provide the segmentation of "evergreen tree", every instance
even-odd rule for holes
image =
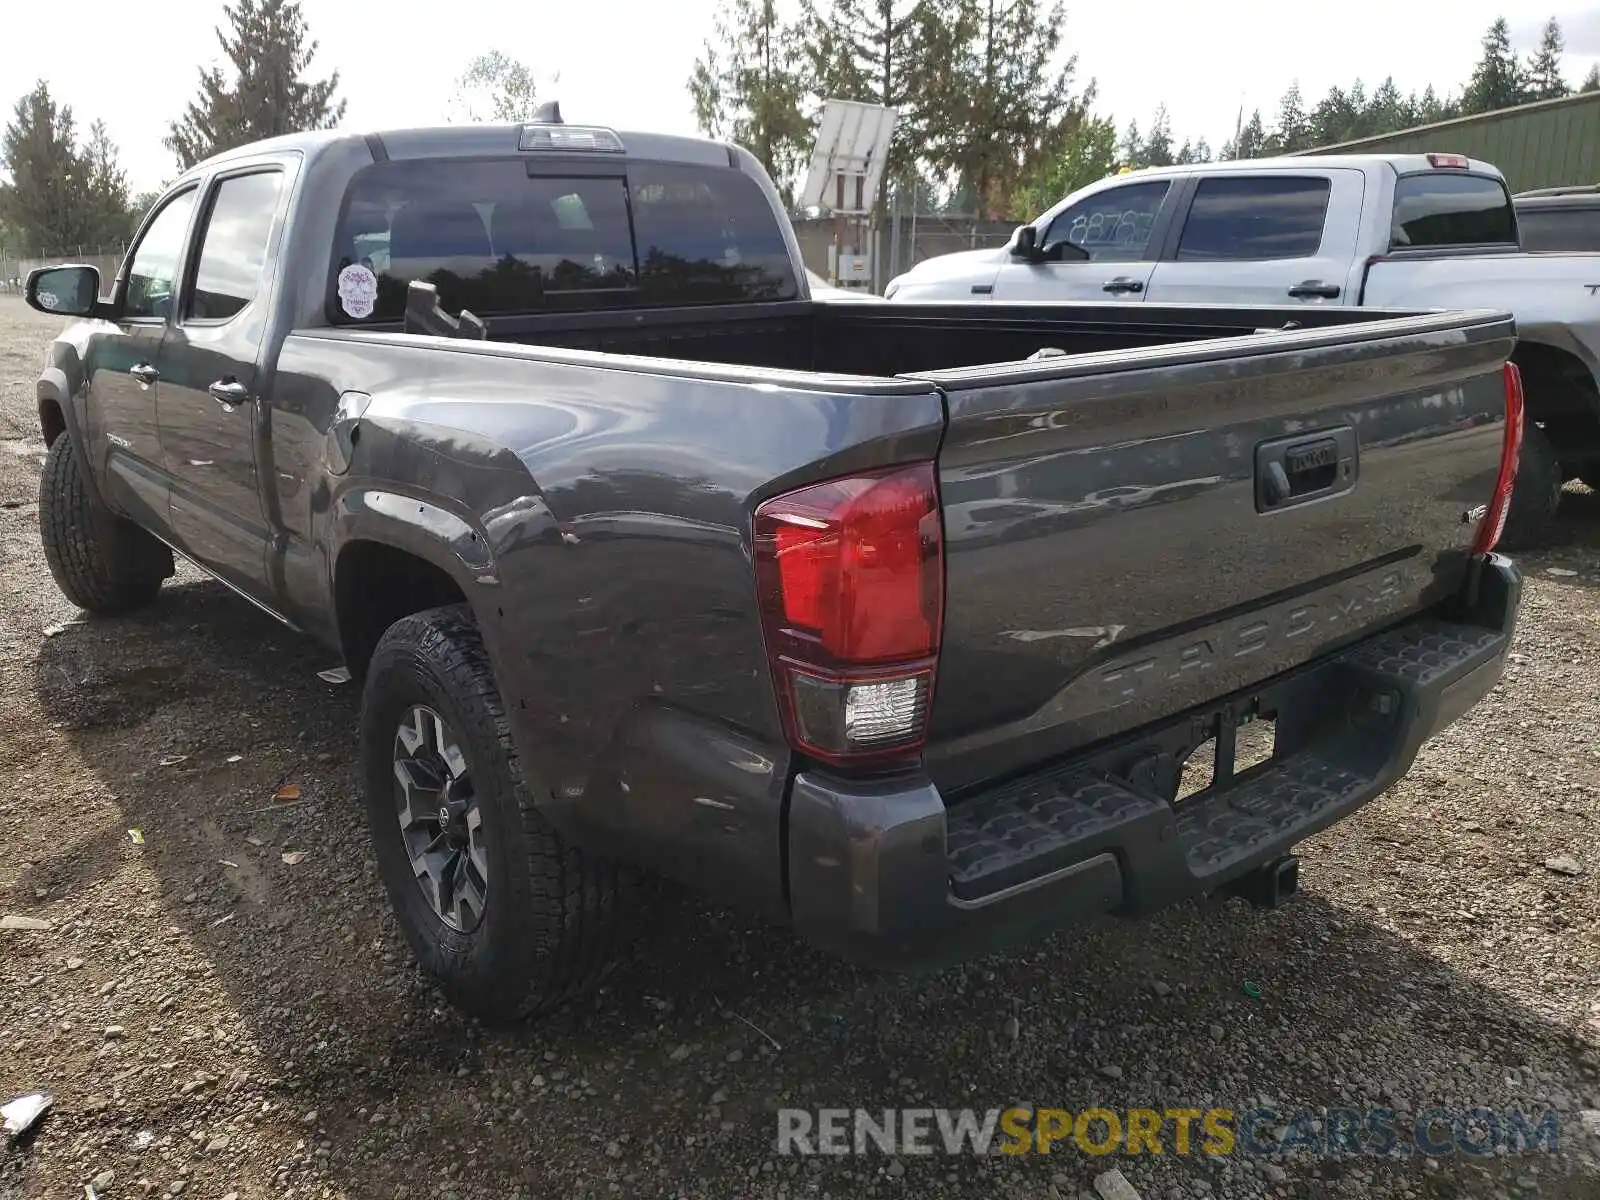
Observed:
[[[1482,57],[1475,68],[1463,96],[1462,110],[1467,115],[1498,110],[1519,104],[1527,100],[1527,91],[1521,67],[1510,47],[1508,22],[1502,16],[1493,22],[1482,41]]]
[[[1296,80],[1281,99],[1276,125],[1269,146],[1269,153],[1289,153],[1309,148],[1315,144],[1310,121],[1305,112],[1300,89]]]
[[[1295,147],[1299,149],[1336,144],[1350,139],[1354,134],[1359,113],[1364,102],[1364,91],[1358,81],[1350,94],[1335,85],[1317,105],[1310,115],[1310,138],[1307,145]]]
[[[165,143],[185,169],[212,155],[261,138],[335,125],[343,116],[346,104],[332,102],[339,75],[309,83],[301,79],[316,52],[317,43],[311,40],[297,0],[238,0],[224,9],[232,31],[215,30],[231,69],[231,80],[220,68],[201,69],[199,96],[189,104],[181,120],[172,122]]]
[[[1432,124],[1459,115],[1459,104],[1451,100],[1440,101],[1430,83],[1425,89],[1421,97],[1415,100],[1411,106],[1411,124]]]
[[[1561,73],[1560,60],[1565,45],[1559,21],[1552,16],[1544,27],[1539,47],[1529,58],[1525,72],[1529,99],[1538,100],[1554,99],[1566,96],[1570,91]]]
[[[1117,161],[1120,166],[1128,168],[1140,168],[1146,165],[1143,160],[1144,140],[1136,120],[1132,120],[1116,148]]]
[[[1600,91],[1600,64],[1596,64],[1590,68],[1579,89],[1580,93],[1588,93]]]
[[[71,253],[124,240],[130,232],[126,178],[102,122],[92,125],[87,141],[80,146],[71,109],[54,101],[47,84],[42,81],[17,101],[0,142],[0,166],[10,178],[10,185],[0,186],[0,222],[8,231],[8,248],[42,253]]]
[[[688,84],[700,129],[709,136],[731,140],[750,150],[788,197],[809,149],[811,122],[806,113],[808,88],[804,49],[797,30],[780,19],[776,0],[724,0],[716,18],[716,41],[706,41]]]
[[[136,227],[143,218],[153,208],[165,189],[165,183],[162,188],[143,191],[133,196],[129,205],[132,226]]]
[[[1157,108],[1149,133],[1145,137],[1140,151],[1139,166],[1160,167],[1173,165],[1177,160],[1173,150],[1173,142],[1169,115],[1164,104]]]
[[[1070,89],[1077,56],[1059,57],[1066,12],[1058,1],[1046,8],[1030,0],[959,0],[944,6],[946,16],[930,36],[943,39],[951,70],[937,70],[938,62],[923,59],[924,109],[933,128],[922,142],[935,165],[954,174],[974,194],[980,214],[1010,209],[1010,198],[1044,145],[1062,152],[1061,139],[1085,121],[1093,95],[1093,84],[1076,98]]]
[[[97,120],[91,125],[88,140],[82,151],[83,173],[83,193],[79,201],[85,209],[89,240],[98,245],[109,245],[124,241],[131,235],[133,228],[129,189],[126,174],[118,160],[117,147],[111,142],[103,121]]]
[[[1095,117],[1085,113],[1073,112],[1066,115],[1042,143],[1024,183],[1013,196],[1010,216],[1023,220],[1031,219],[1074,191],[1108,176],[1114,171],[1117,152],[1117,129],[1112,119]]]
[[[1392,76],[1386,78],[1374,92],[1365,112],[1365,124],[1371,127],[1373,132],[1386,132],[1403,128],[1411,123],[1411,112],[1406,100],[1400,93]]]

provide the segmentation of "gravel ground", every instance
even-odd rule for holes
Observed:
[[[1432,744],[1396,791],[1303,848],[1303,894],[1271,913],[1211,902],[1136,923],[1103,921],[1007,955],[922,977],[884,977],[839,964],[778,931],[674,893],[651,913],[637,949],[591,1005],[533,1029],[487,1031],[445,1008],[412,966],[382,894],[358,809],[352,757],[356,696],[315,676],[332,662],[223,589],[186,570],[151,612],[121,622],[83,621],[55,590],[38,551],[33,379],[54,323],[0,297],[0,911],[50,921],[49,931],[0,932],[0,1101],[40,1087],[55,1092],[56,1106],[24,1145],[0,1145],[0,1197],[142,1196],[329,1197],[1080,1197],[1109,1162],[1061,1144],[1050,1157],[794,1159],[774,1153],[775,1108],[928,1106],[1394,1108],[1409,1115],[1431,1106],[1561,1111],[1560,1153],[1338,1158],[1174,1155],[1119,1157],[1117,1164],[1143,1197],[1596,1196],[1600,1175],[1580,1111],[1600,1109],[1599,709],[1595,681],[1600,658],[1600,498],[1574,484],[1558,548],[1525,560],[1530,580],[1513,666],[1487,702]],[[284,784],[299,786],[301,802],[268,811]],[[1576,876],[1546,868],[1570,857]]]

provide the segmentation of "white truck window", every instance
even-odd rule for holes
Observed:
[[[1047,252],[1055,245],[1070,243],[1084,249],[1093,261],[1134,261],[1142,258],[1146,251],[1155,218],[1170,188],[1168,181],[1149,181],[1111,189],[1096,194],[1061,212],[1051,223],[1042,247]]]
[[[1332,185],[1327,177],[1267,176],[1220,176],[1201,180],[1182,231],[1176,257],[1180,261],[1240,261],[1308,258],[1318,254]]]
[[[1517,243],[1516,228],[1511,198],[1502,181],[1495,177],[1432,170],[1401,176],[1396,183],[1391,247],[1407,248]]]

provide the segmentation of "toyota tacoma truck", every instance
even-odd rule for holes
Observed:
[[[283,623],[325,643],[361,684],[360,770],[379,870],[416,957],[459,1005],[490,1018],[535,1015],[595,981],[627,920],[628,878],[673,876],[871,964],[934,964],[1105,912],[1130,913],[1229,888],[1269,900],[1294,888],[1293,846],[1379,795],[1407,769],[1424,740],[1473,705],[1499,678],[1518,610],[1520,575],[1494,548],[1510,500],[1522,414],[1511,317],[1495,310],[1416,314],[1274,307],[837,304],[811,300],[795,238],[771,181],[737,146],[545,121],[526,125],[297,135],[233,150],[187,171],[156,203],[109,288],[85,265],[35,271],[25,293],[40,311],[79,318],[54,341],[36,393],[47,454],[39,515],[45,556],[65,596],[96,615],[152,604],[180,554]]]
[[[1086,300],[1162,304],[1224,303],[1428,309],[1484,307],[1513,313],[1519,340],[1513,354],[1526,388],[1527,416],[1516,495],[1504,534],[1507,547],[1531,547],[1547,539],[1565,481],[1600,477],[1600,255],[1520,253],[1517,212],[1498,169],[1454,153],[1400,155],[1300,156],[1185,165],[1123,173],[1078,190],[1015,234],[1009,246],[930,258],[891,282],[885,294],[892,300]]]

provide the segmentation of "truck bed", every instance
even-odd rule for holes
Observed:
[[[1298,328],[1319,328],[1385,320],[1399,313],[1319,308],[1208,306],[1023,305],[885,304],[796,302],[770,305],[497,317],[489,323],[491,341],[696,362],[875,377],[1021,361],[1046,347],[1074,355],[1152,347],[1211,338],[1240,336],[1292,322]]]
[[[951,794],[1074,751],[1289,669],[1437,604],[1460,587],[1476,527],[1471,515],[1493,492],[1506,411],[1501,368],[1513,344],[1510,320],[1487,312],[1413,316],[1336,308],[799,305],[496,319],[489,342],[446,341],[381,331],[319,331],[290,337],[285,362],[298,361],[297,343],[343,342],[358,360],[351,378],[426,370],[429,407],[449,403],[452,376],[475,398],[488,378],[516,407],[519,451],[551,508],[576,529],[635,529],[638,561],[696,561],[710,539],[748,539],[749,515],[766,493],[870,463],[937,452],[947,568],[944,635],[925,763],[934,783]],[[585,436],[581,462],[626,458],[648,477],[700,480],[686,496],[667,488],[625,498],[596,478],[584,488],[549,475],[545,457],[571,473],[573,413],[588,405],[596,368],[604,368],[603,423]],[[1333,447],[1339,479],[1264,511],[1261,450]],[[719,568],[656,589],[673,610],[729,604],[750,585],[745,565],[725,581]],[[684,698],[690,708],[745,723],[756,692],[725,706],[716,688]],[[655,455],[653,439],[691,422],[694,439],[675,432],[670,461]],[[624,411],[643,443],[606,429]],[[833,424],[819,443],[806,413],[819,411]],[[695,385],[670,394],[646,383],[667,378]],[[1021,362],[1046,347],[1065,356]]]

